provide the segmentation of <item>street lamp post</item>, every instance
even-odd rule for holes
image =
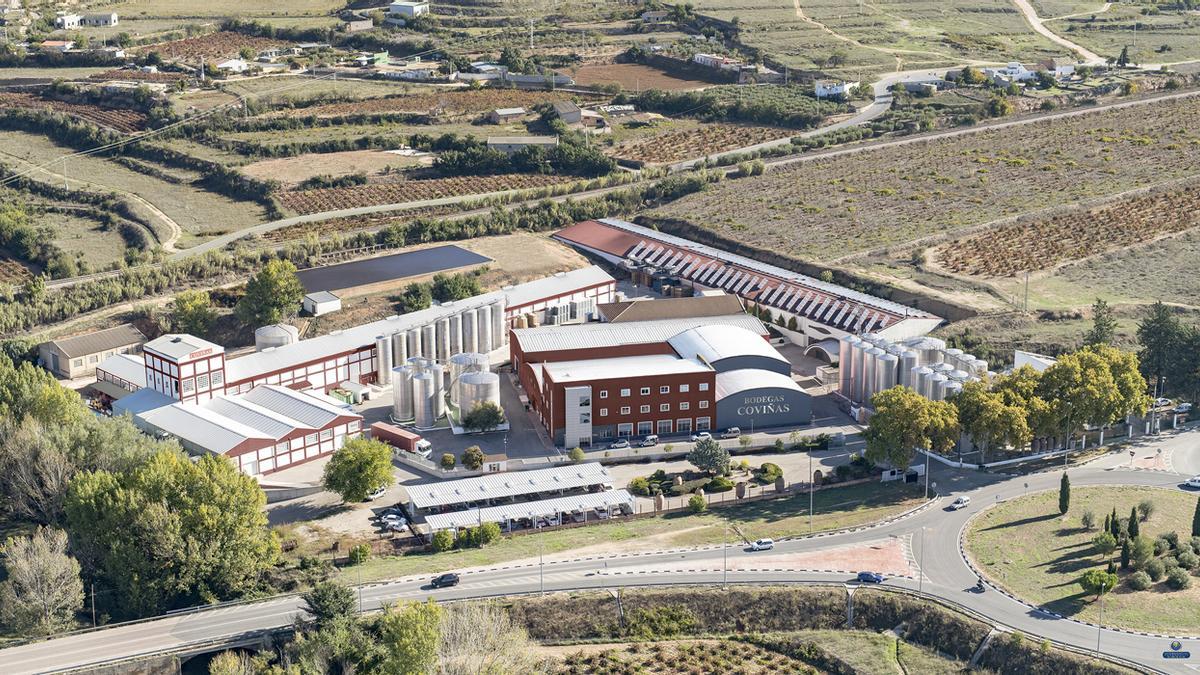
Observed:
[[[1103,617],[1104,603],[1103,604],[1104,593],[1102,592],[1100,596],[1100,618],[1097,627],[1097,642],[1096,651],[1099,655],[1102,632]]]
[[[814,493],[815,475],[812,468],[812,448],[810,447],[808,451],[808,472],[809,492],[810,500],[808,516],[810,536],[813,532],[813,519]]]
[[[918,576],[919,588],[919,593],[923,591],[923,583],[924,569],[923,560],[925,551],[923,542],[924,538],[925,527],[922,527],[920,531],[920,551]]]
[[[930,450],[925,450],[925,492],[924,499],[928,502],[929,491],[930,469]]]
[[[728,521],[723,519],[724,526],[723,535],[723,588],[727,589],[728,561]]]
[[[543,549],[543,542],[539,541],[539,594],[544,596],[544,572]]]

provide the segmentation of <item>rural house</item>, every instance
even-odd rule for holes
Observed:
[[[391,3],[388,7],[386,22],[396,25],[404,25],[407,21],[429,13],[430,9],[429,3],[422,1],[400,0]]]
[[[643,24],[651,24],[649,25],[659,24],[667,22],[669,14],[667,11],[657,10],[659,11],[647,11],[642,13],[640,18]]]
[[[569,101],[560,101],[553,103],[553,108],[558,118],[568,125],[582,122],[582,111],[579,106]]]
[[[858,86],[859,82],[853,81],[818,80],[814,82],[814,89],[815,95],[819,98],[849,98],[852,90]]]
[[[48,53],[55,52],[64,53],[74,48],[76,43],[74,41],[58,40],[45,40],[40,45],[41,50]]]
[[[40,344],[38,350],[40,363],[55,375],[67,379],[72,379],[94,374],[97,366],[103,360],[116,354],[125,354],[136,353],[146,341],[146,336],[132,324],[125,324],[108,329],[72,337],[55,340]]]
[[[74,14],[60,13],[55,17],[54,24],[55,28],[59,29],[70,30],[79,28],[83,19],[82,15]]]
[[[117,12],[108,12],[104,13],[88,14],[82,17],[82,25],[92,27],[106,27],[117,26],[119,23],[119,18]]]
[[[528,147],[538,147],[549,148],[558,146],[558,136],[507,136],[505,137],[488,137],[487,142],[487,147],[510,156]]]
[[[499,108],[492,111],[488,116],[488,121],[493,124],[501,124],[513,121],[521,118],[528,114],[524,107],[515,107],[513,108]]]

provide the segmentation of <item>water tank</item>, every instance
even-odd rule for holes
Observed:
[[[254,333],[255,350],[260,352],[266,349],[290,345],[299,341],[298,331],[296,327],[284,324],[275,324],[257,328]]]
[[[414,410],[413,381],[414,371],[412,367],[407,365],[392,368],[393,399],[392,422],[403,422],[412,420],[414,416]]]
[[[945,391],[945,387],[949,380],[944,374],[936,373],[929,378],[929,384],[930,392],[926,397],[932,400],[939,401],[944,399]]]
[[[460,410],[464,413],[471,411],[477,405],[487,400],[499,406],[499,376],[495,373],[484,371],[482,372],[469,372],[462,375],[457,384],[459,391]]]
[[[477,342],[476,351],[483,353],[490,353],[495,347],[492,332],[492,306],[485,306],[476,309],[476,320]]]
[[[420,356],[422,352],[421,349],[421,333],[419,328],[408,328],[406,332],[407,354],[409,359]]]
[[[928,398],[930,389],[930,380],[933,375],[932,369],[926,366],[919,366],[913,372],[913,377],[915,385],[914,388],[919,394]]]
[[[436,352],[435,356],[439,362],[445,362],[451,354],[449,321],[449,318],[442,318],[436,321]]]
[[[391,382],[390,378],[393,365],[392,356],[392,346],[390,337],[385,335],[380,335],[375,339],[376,349],[376,384],[380,386],[387,386]]]
[[[972,367],[968,369],[964,369],[978,377],[983,377],[989,374],[987,361],[980,359],[974,359],[971,365]]]
[[[915,379],[913,375],[913,370],[919,366],[919,356],[916,351],[906,349],[901,353],[899,364],[898,383],[913,390],[916,386]]]
[[[432,428],[435,424],[436,419],[433,396],[434,379],[432,373],[426,372],[414,373],[412,380],[412,385],[414,413],[414,425],[419,429],[425,429]]]
[[[839,390],[843,395],[849,399],[850,395],[852,372],[852,360],[853,346],[857,344],[861,344],[861,339],[853,335],[844,335],[839,340]]]
[[[894,354],[886,353],[878,357],[876,364],[876,378],[875,391],[876,393],[884,391],[896,385],[897,381],[897,371],[899,360]]]
[[[962,370],[956,369],[947,374],[950,381],[959,383],[966,382],[970,374]]]
[[[869,403],[873,395],[877,392],[875,388],[877,384],[877,375],[876,375],[878,359],[884,354],[883,350],[877,347],[872,347],[866,350],[864,357],[863,384],[864,388],[863,399],[863,403]]]
[[[492,344],[496,350],[507,345],[508,339],[508,328],[506,318],[506,299],[503,297],[491,305]]]
[[[478,351],[478,341],[477,337],[478,333],[476,326],[476,313],[472,310],[467,310],[461,314],[462,320],[462,348],[464,352],[474,352]]]
[[[407,360],[409,356],[407,346],[406,333],[403,331],[397,331],[391,335],[392,347],[392,358],[393,364],[404,364]]]
[[[856,402],[862,403],[864,399],[863,393],[865,389],[863,376],[865,365],[865,357],[866,351],[869,347],[865,340],[853,346],[852,393],[851,399]]]
[[[420,355],[427,359],[435,360],[437,355],[436,350],[436,326],[432,323],[421,327],[421,348]]]
[[[905,343],[907,347],[918,352],[921,360],[921,365],[926,366],[942,362],[944,357],[943,354],[946,348],[945,341],[927,336],[910,340]]]
[[[449,350],[451,355],[464,352],[462,338],[462,320],[461,315],[456,314],[448,317],[448,326],[450,346]]]

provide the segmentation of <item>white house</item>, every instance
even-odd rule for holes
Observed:
[[[1010,62],[1003,68],[989,68],[984,70],[984,73],[996,83],[1007,83],[1022,82],[1032,80],[1036,78],[1036,72],[1028,69],[1022,64],[1018,62]]]
[[[407,21],[429,13],[430,7],[428,2],[417,0],[397,0],[388,6],[386,22],[398,25],[404,25]]]
[[[814,82],[814,89],[815,95],[819,98],[849,98],[853,89],[859,86],[859,82],[853,81],[818,80]]]
[[[56,16],[54,22],[55,28],[69,30],[79,28],[84,18],[80,15],[76,14],[69,14],[63,13]]]
[[[106,27],[117,26],[119,23],[119,18],[117,12],[108,12],[104,13],[88,14],[83,16],[81,25],[95,27]]]
[[[248,71],[249,65],[244,59],[231,59],[217,64],[216,65],[217,70],[226,73],[235,73],[239,74]]]
[[[1053,58],[1055,59],[1047,59],[1042,61],[1038,65],[1053,75],[1055,79],[1062,80],[1070,78],[1075,74],[1076,68],[1075,63],[1062,59]]]
[[[305,312],[313,316],[319,316],[341,310],[342,306],[340,298],[336,295],[327,291],[318,291],[305,296],[302,301],[302,307]]]
[[[740,67],[740,62],[734,60],[724,56],[704,53],[698,53],[693,56],[693,62],[706,67],[722,69],[728,69]]]

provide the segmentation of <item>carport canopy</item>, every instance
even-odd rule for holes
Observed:
[[[529,519],[552,516],[562,513],[571,513],[577,510],[586,512],[595,509],[610,509],[623,506],[633,510],[634,498],[626,489],[615,490],[559,497],[543,500],[494,506],[455,512],[431,515],[426,518],[426,523],[432,531],[472,527],[488,522],[503,523],[524,518]]]
[[[838,365],[839,361],[839,344],[838,340],[831,339],[821,341],[811,345],[805,349],[804,355],[817,358],[825,361],[833,365]]]

